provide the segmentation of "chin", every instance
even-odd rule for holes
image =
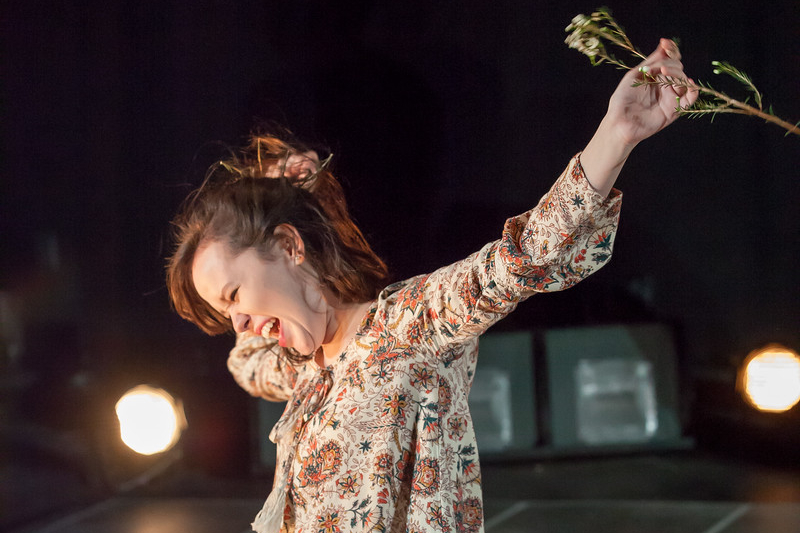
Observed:
[[[313,345],[300,345],[293,348],[297,351],[297,352],[305,356],[312,356],[317,352],[318,347]]]

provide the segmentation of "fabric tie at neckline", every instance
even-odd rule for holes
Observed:
[[[287,409],[270,432],[270,440],[277,445],[276,471],[273,488],[260,512],[255,518],[251,528],[258,533],[279,533],[283,520],[290,472],[300,435],[305,424],[318,410],[332,386],[332,372],[328,369],[320,369],[304,388],[302,393],[287,405]]]

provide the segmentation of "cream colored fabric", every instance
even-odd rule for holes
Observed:
[[[228,365],[237,382],[251,394],[271,400],[288,400],[286,411],[270,437],[280,446],[273,494],[253,526],[259,532],[329,533],[353,531],[426,532],[483,532],[483,511],[478,453],[467,401],[477,359],[478,336],[534,293],[567,289],[604,265],[610,259],[622,195],[615,190],[605,200],[588,185],[577,156],[535,208],[506,222],[501,238],[463,260],[440,269],[387,287],[370,309],[355,337],[332,366],[322,370],[312,361],[294,368],[283,360],[274,341],[243,335],[230,355]]]

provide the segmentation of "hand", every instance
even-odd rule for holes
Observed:
[[[299,181],[309,177],[318,171],[320,163],[318,155],[314,150],[301,153],[292,153],[288,157],[278,160],[276,164],[269,166],[264,173],[264,177],[273,178],[283,177],[287,178],[292,182]]]
[[[673,122],[679,116],[675,108],[694,104],[699,92],[682,87],[664,86],[656,84],[633,86],[639,80],[660,75],[675,78],[686,79],[680,59],[680,53],[676,44],[669,39],[661,39],[658,48],[638,66],[626,73],[610,100],[608,110],[599,127],[581,155],[581,162],[589,182],[603,196],[609,193],[631,151],[638,143],[654,134]]]
[[[698,96],[698,92],[684,87],[663,86],[656,84],[633,86],[637,82],[648,78],[652,79],[659,75],[679,79],[688,79],[683,71],[680,52],[673,40],[661,39],[658,48],[639,65],[627,73],[611,97],[606,118],[620,141],[631,147],[656,133],[673,122],[679,116],[675,109],[693,104]]]

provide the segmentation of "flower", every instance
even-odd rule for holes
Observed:
[[[391,481],[392,467],[392,459],[391,455],[387,453],[384,453],[377,456],[374,463],[373,470],[370,474],[370,480],[377,485],[386,485]]]
[[[298,478],[301,487],[314,486],[319,485],[334,475],[341,462],[342,456],[342,452],[338,444],[333,441],[329,441],[319,449],[314,449],[309,456],[302,459],[302,466]]]
[[[363,478],[362,474],[358,473],[354,476],[350,471],[344,476],[337,481],[337,486],[339,490],[339,496],[342,500],[349,495],[356,495],[360,487]]]
[[[575,49],[589,57],[597,56],[604,49],[600,38],[594,35],[586,29],[578,28],[573,31],[567,38],[565,42],[570,48]]]
[[[319,531],[321,533],[341,533],[341,528],[339,527],[340,519],[338,512],[332,512],[326,513],[318,517]]]
[[[745,89],[753,94],[755,106],[749,105],[746,100],[735,99],[702,83],[696,83],[691,79],[657,75],[648,75],[635,82],[634,86],[651,85],[663,87],[683,87],[699,93],[701,97],[690,106],[682,107],[678,98],[676,111],[683,116],[696,117],[721,113],[733,113],[751,115],[775,124],[787,130],[787,135],[792,133],[800,135],[800,122],[793,124],[776,116],[770,108],[764,109],[762,105],[762,96],[749,77],[743,72],[726,62],[712,61],[713,73],[717,75],[724,74],[729,75],[744,85]],[[606,62],[622,69],[632,69],[624,61],[614,56],[611,50],[618,48],[631,55],[639,61],[647,59],[632,43],[623,29],[616,21],[608,8],[600,8],[589,16],[581,14],[575,16],[565,30],[569,34],[564,41],[571,49],[575,49],[587,56],[593,66]],[[647,73],[649,69],[645,66],[638,68],[640,72]]]
[[[575,30],[565,39],[565,43],[572,49],[578,49],[581,38],[581,33],[579,30]]]
[[[395,391],[391,394],[384,394],[382,399],[383,401],[382,414],[391,418],[401,424],[405,423],[406,412],[406,408],[408,405],[408,401],[405,395]]]
[[[458,501],[453,504],[457,525],[459,533],[475,533],[480,530],[483,522],[483,511],[481,501],[477,498],[469,498],[463,501]]]
[[[590,18],[583,14],[579,14],[574,17],[569,25],[564,30],[568,32],[576,29],[581,28],[591,23],[592,21]]]
[[[438,490],[439,484],[439,469],[438,460],[427,458],[419,462],[415,469],[415,473],[412,485],[412,490],[421,494],[429,496],[433,494]]]
[[[433,502],[427,503],[426,522],[430,525],[436,524],[441,530],[445,530],[447,526],[447,521],[442,510],[441,506]]]
[[[449,418],[447,422],[448,431],[448,435],[451,439],[455,440],[459,440],[463,437],[466,432],[467,425],[466,420],[462,417],[458,416],[454,416]]]
[[[382,473],[390,471],[392,467],[392,456],[388,453],[384,453],[377,456],[375,462],[374,467],[377,471]]]
[[[593,36],[588,38],[583,41],[583,43],[586,49],[584,53],[588,55],[593,56],[597,54],[599,50],[600,46],[600,40],[596,37]]]
[[[430,368],[425,363],[417,364],[416,363],[411,365],[410,371],[412,372],[411,383],[413,387],[419,390],[431,390],[433,386],[434,376]]]

